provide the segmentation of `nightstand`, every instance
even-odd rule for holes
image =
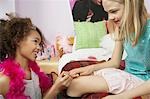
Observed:
[[[40,60],[36,61],[39,66],[40,66],[41,70],[47,74],[51,74],[49,73],[54,72],[58,74],[58,64],[59,58],[58,57],[54,57],[49,60]]]

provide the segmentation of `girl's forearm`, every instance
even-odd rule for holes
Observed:
[[[54,84],[46,94],[43,99],[55,99],[55,98],[59,92],[59,88],[57,88]]]
[[[94,68],[93,66],[94,70],[93,68],[94,72],[96,70],[98,70],[106,68],[119,68],[119,65],[121,65],[114,62],[111,60],[109,60],[109,61],[97,64],[94,64]]]

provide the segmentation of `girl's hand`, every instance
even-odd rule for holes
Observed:
[[[58,77],[55,82],[54,85],[60,90],[62,90],[68,87],[70,84],[72,80],[72,78],[69,74],[69,72],[63,71]]]
[[[77,68],[70,71],[69,72],[69,73],[73,78],[78,77],[81,75],[82,76],[89,75],[93,73],[93,66],[87,66],[85,67]]]
[[[58,77],[53,85],[48,92],[44,95],[43,99],[55,99],[58,93],[69,86],[72,80],[72,78],[69,74],[69,72],[65,72],[65,71],[61,73]]]

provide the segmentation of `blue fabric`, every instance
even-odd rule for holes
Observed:
[[[125,60],[126,65],[125,67],[125,71],[126,71],[138,77],[139,77],[144,80],[148,80],[150,77],[150,20],[148,20],[144,28],[143,33],[139,39],[139,40],[136,46],[132,47],[132,45],[130,41],[125,41],[124,46],[124,47],[126,51],[128,56],[127,57]]]

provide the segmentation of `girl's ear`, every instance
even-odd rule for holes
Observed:
[[[16,46],[20,46],[20,42],[16,42]]]
[[[21,42],[19,39],[15,39],[14,43],[16,44],[16,47],[20,46]]]
[[[21,37],[21,39],[17,37],[15,40],[15,44],[18,45],[19,45],[28,38],[25,36],[23,37]]]

